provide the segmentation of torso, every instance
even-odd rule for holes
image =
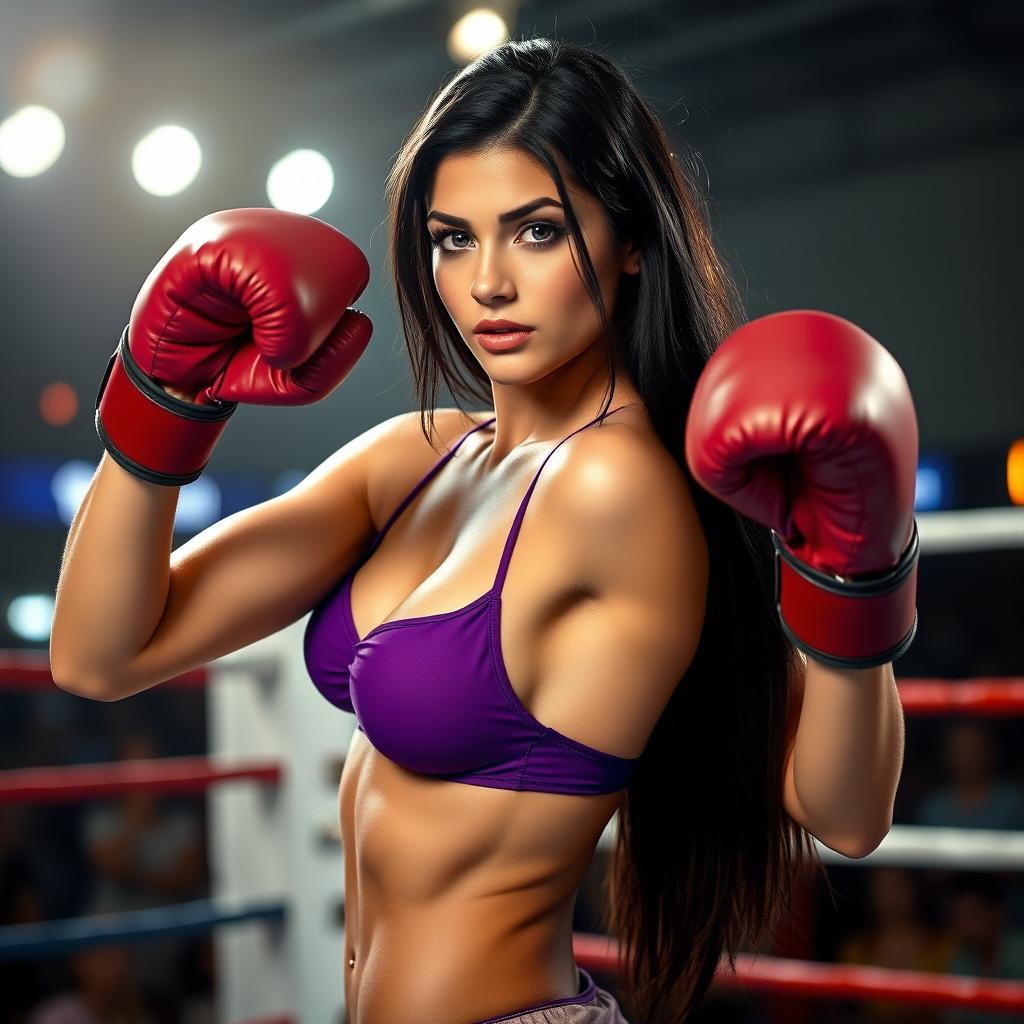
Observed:
[[[375,750],[363,733],[355,731],[345,762],[338,794],[346,889],[345,990],[349,1024],[389,1024],[413,1020],[465,1024],[578,992],[571,940],[574,896],[601,834],[625,791],[591,796],[492,789],[407,772]],[[484,487],[476,470],[493,437],[491,427],[477,430],[389,529],[383,541],[353,577],[351,607],[359,638],[386,620],[444,612],[470,602],[490,588],[513,517],[534,472],[556,441],[523,446]],[[592,597],[579,591],[544,513],[543,482],[558,471],[554,460],[547,465],[529,505],[504,585],[500,645],[513,689],[533,716],[568,736],[621,757],[638,757],[650,735],[650,709],[631,722],[616,710],[614,731],[595,732],[593,722],[580,721],[580,696],[558,686],[557,673],[545,669],[587,642],[588,630],[608,630],[607,620],[587,613]],[[381,524],[439,456],[420,434],[420,442],[387,471],[387,483],[370,495],[375,523]],[[620,410],[599,429],[630,430],[646,444],[661,445],[639,403]],[[471,419],[452,415],[449,448],[469,428],[492,417],[490,413],[474,413]],[[622,680],[608,679],[607,686],[621,690]],[[630,400],[617,395],[609,409]]]

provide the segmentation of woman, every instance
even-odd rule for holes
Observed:
[[[626,75],[587,48],[541,40],[508,43],[461,71],[439,91],[406,140],[389,177],[390,257],[422,411],[391,419],[349,443],[290,493],[215,524],[168,557],[176,486],[199,474],[236,401],[291,404],[318,400],[343,380],[369,341],[368,319],[347,307],[365,288],[368,271],[355,246],[320,222],[274,211],[233,210],[199,221],[148,278],[98,398],[97,424],[108,452],[71,528],[50,644],[54,678],[73,692],[115,700],[274,631],[313,609],[305,640],[310,674],[327,699],[359,716],[339,788],[346,889],[345,997],[352,1022],[623,1022],[617,1002],[574,965],[571,940],[573,897],[605,824],[620,811],[607,924],[624,943],[624,983],[642,1021],[667,1004],[678,1020],[704,996],[722,953],[766,940],[804,855],[814,852],[782,777],[801,709],[801,661],[775,616],[770,533],[693,485],[683,454],[683,420],[702,367],[742,317],[734,282],[716,254],[697,189],[669,151],[663,131]],[[439,380],[486,411],[435,408]],[[528,329],[496,338],[506,320]]]

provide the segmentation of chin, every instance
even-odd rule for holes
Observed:
[[[512,367],[510,357],[504,356],[500,357],[484,352],[481,365],[492,382],[496,384],[510,386],[522,386],[531,384],[543,378],[556,370],[558,366],[548,365],[539,366],[535,363],[525,365],[521,362],[516,366]]]

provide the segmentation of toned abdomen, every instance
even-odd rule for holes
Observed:
[[[346,997],[350,1024],[389,1024],[403,1020],[456,1022],[477,1020],[574,993],[577,979],[570,945],[574,896],[602,829],[621,798],[621,793],[585,797],[492,789],[444,781],[407,772],[377,753],[363,734],[356,733],[343,771],[339,796],[346,885]]]

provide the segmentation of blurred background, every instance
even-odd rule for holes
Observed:
[[[344,231],[370,258],[372,281],[358,303],[376,324],[371,347],[342,386],[317,406],[293,408],[240,407],[201,479],[181,490],[175,546],[222,517],[281,493],[353,436],[415,403],[385,259],[383,181],[405,133],[444,77],[505,38],[544,35],[592,45],[630,70],[678,147],[699,162],[720,248],[738,273],[749,316],[800,307],[828,310],[859,323],[895,355],[910,382],[921,428],[918,513],[1019,511],[1024,502],[1024,362],[1019,313],[1024,225],[1024,4],[1010,0],[692,0],[464,3],[411,0],[152,2],[146,0],[9,0],[0,7],[0,423],[0,649],[44,652],[66,531],[102,453],[92,420],[97,388],[145,275],[186,227],[210,211],[272,205],[317,216]],[[191,900],[209,891],[207,802],[199,797],[0,807],[0,926]],[[834,892],[818,885],[788,953],[810,959],[1024,978],[1024,893],[1018,872],[834,865],[829,870]],[[208,936],[0,964],[0,1021],[210,1020],[218,978]],[[1024,676],[1024,528],[1017,531],[928,552],[919,566],[919,634],[896,676],[959,679]],[[0,769],[206,753],[207,703],[201,689],[158,688],[114,705],[88,701],[53,688],[0,690]],[[1024,738],[1019,719],[939,715],[910,719],[896,823],[1024,830]],[[867,1001],[770,1001],[748,993],[708,1001],[705,1020],[994,1021],[993,1015]],[[598,854],[577,908],[578,928],[596,932],[603,854]],[[52,1007],[72,992],[94,1016],[58,1017]]]

